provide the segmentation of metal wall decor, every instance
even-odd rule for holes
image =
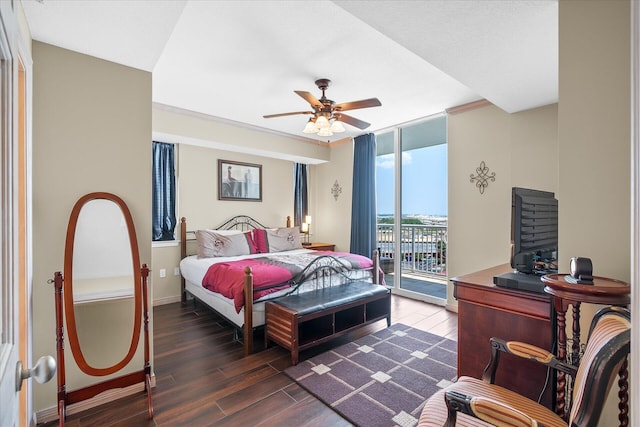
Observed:
[[[489,184],[489,180],[495,183],[495,172],[489,173],[489,168],[486,166],[484,161],[481,161],[480,166],[476,168],[476,175],[472,174],[470,176],[470,182],[472,183],[475,181],[476,186],[479,190],[480,194],[483,194],[485,189]]]
[[[337,180],[336,180],[331,189],[331,193],[336,201],[338,200],[339,195],[342,191],[342,187],[339,184]]]

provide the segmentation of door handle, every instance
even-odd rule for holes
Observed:
[[[16,392],[21,390],[23,380],[32,377],[39,383],[44,383],[49,381],[55,374],[57,365],[55,360],[52,356],[49,355],[40,357],[33,368],[29,369],[23,369],[22,361],[18,361],[16,367]]]

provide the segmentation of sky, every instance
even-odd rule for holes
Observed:
[[[402,180],[403,184],[402,211],[403,215],[412,214],[447,216],[447,143],[404,152],[402,165],[403,173]],[[376,165],[377,197],[377,214],[393,214],[394,204],[394,158],[393,154],[377,156]]]

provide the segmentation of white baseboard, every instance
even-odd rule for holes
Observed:
[[[143,382],[123,388],[108,390],[90,399],[67,406],[66,410],[67,415],[71,415],[133,394],[143,392],[145,386]],[[35,416],[37,423],[47,423],[58,419],[57,405],[37,412]],[[152,374],[151,379],[151,383],[152,389],[155,388],[156,382],[155,374]]]
[[[182,301],[180,295],[176,295],[178,296],[173,296],[155,299],[153,301],[153,306],[158,306],[173,303]]]
[[[447,303],[445,307],[447,311],[458,313],[458,305],[456,304],[451,304]]]
[[[393,294],[424,302],[443,307],[446,305],[446,300],[429,295],[424,294],[416,292],[410,291],[400,288],[391,288],[392,295]]]

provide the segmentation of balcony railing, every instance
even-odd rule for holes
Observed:
[[[442,278],[447,276],[446,266],[447,236],[447,225],[426,225],[402,224],[400,232],[401,246],[401,265],[402,273],[409,273]],[[393,224],[377,224],[377,230],[378,246],[381,258],[389,258],[391,262],[396,257]]]

